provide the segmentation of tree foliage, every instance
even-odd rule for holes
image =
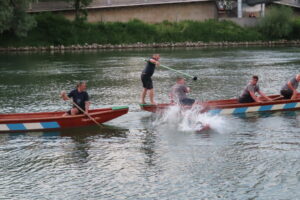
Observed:
[[[285,38],[292,32],[293,28],[293,12],[291,8],[285,6],[281,6],[277,7],[278,6],[274,6],[270,8],[266,14],[266,16],[260,21],[259,28],[260,32],[264,34],[267,38],[274,39],[281,39]]]
[[[86,19],[86,18],[88,14],[86,8],[93,0],[66,0],[64,1],[73,2],[73,4],[75,11],[75,20],[78,21]]]
[[[26,11],[28,8],[31,1],[32,0],[1,0],[0,3],[0,34],[4,32],[5,31],[12,31],[15,35],[19,37],[22,36],[26,36],[28,31],[33,28],[36,24],[34,17],[26,13]]]

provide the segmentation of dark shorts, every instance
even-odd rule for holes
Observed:
[[[281,95],[285,98],[283,99],[291,99],[292,95],[293,95],[293,91],[291,90],[282,90],[280,91]]]
[[[141,80],[143,84],[143,87],[146,89],[150,89],[148,90],[153,89],[153,85],[151,77],[143,74],[141,76]]]
[[[181,100],[180,99],[180,104],[183,105],[191,106],[192,105],[195,103],[195,100],[190,98],[185,98]]]
[[[78,115],[80,114],[83,114],[83,112],[77,108],[78,112],[79,110]],[[71,110],[70,110],[66,112],[69,113],[67,114],[71,115]],[[77,107],[72,107],[75,108]],[[85,110],[84,108],[83,110]]]
[[[241,103],[252,103],[256,101],[249,95],[250,96],[247,96],[239,97],[238,102]]]

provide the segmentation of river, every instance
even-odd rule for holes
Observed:
[[[281,112],[270,115],[241,117],[235,116],[202,116],[205,121],[212,124],[213,129],[200,134],[188,129],[187,124],[177,124],[172,115],[163,119],[156,115],[140,110],[139,105],[141,88],[140,73],[144,66],[143,59],[156,52],[161,53],[161,63],[198,77],[197,82],[187,78],[187,83],[192,91],[191,96],[200,100],[225,99],[238,96],[253,74],[260,76],[259,82],[261,90],[268,94],[277,94],[284,82],[300,70],[300,48],[295,47],[251,48],[159,49],[61,52],[17,53],[0,53],[0,112],[5,113],[67,110],[70,106],[59,98],[60,90],[72,90],[78,81],[86,79],[93,108],[128,105],[130,109],[128,114],[107,123],[104,128],[92,127],[50,132],[31,132],[23,134],[0,134],[0,199],[141,199],[271,199],[300,199],[300,112]],[[178,74],[161,68],[154,75],[154,82],[156,102],[168,102],[168,93]]]

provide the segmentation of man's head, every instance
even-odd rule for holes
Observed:
[[[158,54],[154,54],[153,53],[152,58],[158,61],[160,59],[160,55]]]
[[[177,77],[176,82],[178,84],[185,84],[185,79],[182,77]]]
[[[300,74],[297,74],[296,77],[296,79],[299,83],[300,81]]]
[[[82,81],[77,84],[77,89],[80,91],[85,91],[87,87],[86,84],[86,82]]]
[[[251,83],[252,85],[256,85],[259,79],[258,76],[254,75],[253,77],[252,75]]]

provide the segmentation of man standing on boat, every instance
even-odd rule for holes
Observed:
[[[254,94],[258,93],[259,94],[267,100],[270,101],[272,101],[272,99],[266,96],[260,89],[258,83],[257,85],[258,80],[258,76],[253,76],[251,80],[244,90],[242,94],[238,99],[238,102],[241,103],[246,103],[259,102],[263,102]]]
[[[154,54],[147,62],[145,67],[143,71],[142,72],[141,79],[143,86],[143,90],[141,96],[141,102],[142,104],[146,104],[145,99],[146,96],[148,91],[149,91],[150,101],[151,104],[156,104],[154,100],[154,91],[153,87],[152,78],[151,78],[155,71],[155,68],[159,66],[160,62],[159,64],[160,55],[158,54]]]
[[[86,87],[86,82],[79,82],[77,85],[76,89],[73,90],[67,95],[65,91],[62,91],[61,94],[61,98],[66,101],[71,99],[72,97],[73,105],[72,109],[65,113],[65,115],[72,115],[83,114],[82,110],[83,112],[84,110],[87,114],[90,106],[89,97],[88,93],[86,91],[87,85]],[[79,109],[80,108],[82,109]]]
[[[176,81],[176,83],[172,88],[170,93],[171,103],[177,103],[181,105],[191,106],[196,102],[195,99],[189,98],[187,97],[187,93],[190,93],[190,88],[185,85],[185,79],[181,77],[178,77]]]
[[[297,75],[288,81],[282,88],[280,92],[282,96],[286,99],[292,99],[292,100],[297,98],[297,96],[299,93],[298,94],[297,90],[300,80],[300,74],[297,74]]]

